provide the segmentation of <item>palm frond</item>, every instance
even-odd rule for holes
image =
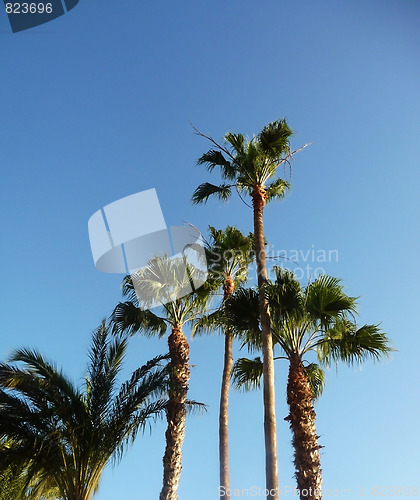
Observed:
[[[336,317],[342,317],[349,313],[354,313],[356,310],[356,298],[345,294],[339,279],[326,275],[321,275],[312,283],[308,286],[306,296],[308,312],[318,319],[322,322],[327,322]]]
[[[97,488],[102,470],[112,458],[119,459],[126,448],[150,419],[162,413],[166,408],[166,399],[158,398],[168,392],[168,373],[166,365],[162,367],[160,362],[167,361],[168,356],[156,357],[134,372],[130,379],[117,392],[115,379],[120,371],[128,339],[110,338],[110,328],[103,323],[94,331],[89,356],[89,364],[85,392],[79,391],[52,363],[48,362],[38,353],[29,349],[22,349],[14,353],[12,362],[23,366],[1,363],[0,371],[0,472],[14,466],[16,475],[23,475],[26,481],[24,485],[25,496],[13,496],[12,498],[42,499],[41,495],[54,492],[56,498],[74,498],[76,490],[88,496]]]
[[[266,125],[262,130],[258,136],[258,140],[261,150],[266,154],[274,157],[278,157],[285,154],[288,154],[290,150],[289,140],[293,133],[287,123],[285,118],[271,122]]]
[[[342,361],[348,364],[361,363],[369,359],[376,361],[384,356],[387,357],[395,350],[391,346],[388,338],[386,334],[382,332],[378,325],[371,325],[367,324],[357,329],[356,323],[346,320],[337,320],[332,328],[327,331],[324,341],[319,344],[318,349],[318,356],[321,362],[329,366],[333,362]]]
[[[290,183],[280,178],[275,180],[270,184],[266,188],[267,203],[275,199],[281,199],[285,197],[286,193],[290,188]]]
[[[236,171],[234,167],[230,161],[226,160],[221,151],[213,149],[202,155],[197,161],[197,164],[200,165],[205,164],[209,172],[213,171],[215,167],[219,167],[222,178],[226,179],[231,180],[235,178]]]
[[[194,204],[202,203],[206,203],[211,196],[215,196],[221,200],[226,201],[230,198],[231,194],[231,185],[223,184],[219,185],[219,186],[206,182],[197,187],[193,195],[192,200]]]
[[[209,314],[205,314],[200,316],[197,320],[192,323],[191,333],[192,337],[202,334],[206,334],[216,332],[222,330],[227,327],[223,309],[219,308],[213,312]]]
[[[186,409],[188,414],[202,414],[208,410],[208,406],[205,403],[199,402],[192,400],[186,400],[185,403]]]
[[[240,155],[244,153],[245,149],[245,138],[242,134],[238,133],[233,133],[229,132],[225,135],[224,139],[233,149],[235,153]]]
[[[132,302],[128,301],[123,303],[119,303],[115,308],[110,318],[110,322],[112,326],[112,332],[117,335],[127,334],[128,335],[133,335],[140,331],[146,335],[152,335],[156,334],[160,337],[164,336],[166,332],[167,326],[164,320],[148,310],[143,310],[139,308]]]
[[[242,347],[246,344],[251,353],[252,352],[261,348],[262,342],[260,323],[260,314],[258,292],[251,288],[247,288],[239,287],[226,305],[226,312],[227,322],[231,329],[232,333],[239,336],[242,341]]]
[[[305,366],[305,372],[308,378],[311,388],[314,399],[318,399],[322,394],[324,389],[325,383],[325,375],[323,370],[317,363],[311,363]]]
[[[260,388],[263,371],[263,364],[260,356],[253,359],[243,358],[239,358],[235,363],[232,370],[232,378],[233,384],[236,389],[248,391]]]

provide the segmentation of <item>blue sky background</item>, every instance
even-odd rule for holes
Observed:
[[[257,133],[267,122],[285,116],[295,133],[291,146],[312,145],[296,156],[292,173],[292,190],[285,200],[266,209],[266,237],[275,250],[338,250],[338,261],[320,264],[327,272],[342,279],[349,294],[360,296],[360,322],[380,323],[398,350],[389,361],[350,368],[341,366],[328,370],[325,394],[317,405],[317,424],[323,449],[324,488],[348,488],[355,499],[358,489],[366,487],[366,497],[374,497],[374,487],[419,487],[420,470],[418,333],[420,133],[420,3],[414,0],[291,1],[287,0],[190,2],[81,1],[72,11],[51,23],[13,35],[4,12],[0,17],[1,104],[0,109],[1,316],[0,359],[5,359],[14,347],[34,346],[61,365],[76,381],[82,379],[91,332],[119,301],[121,276],[101,273],[94,268],[87,232],[87,220],[97,209],[124,196],[155,187],[168,225],[189,221],[205,232],[208,224],[221,228],[231,223],[247,233],[253,228],[250,209],[234,198],[227,206],[215,201],[194,208],[189,200],[196,185],[212,178],[194,162],[210,145],[194,134],[189,122],[220,140],[226,131]],[[188,418],[179,500],[212,499],[218,496],[217,420],[223,338],[213,335],[192,340],[190,397],[209,404],[207,414]],[[106,469],[97,500],[157,498],[161,485],[165,422],[160,422],[138,440],[119,466]],[[232,391],[230,412],[231,486],[235,488],[265,487],[261,392],[243,394]],[[276,374],[280,486],[294,486],[291,448],[285,400],[286,366],[278,362]],[[126,361],[127,372],[167,348],[164,341],[134,337]]]

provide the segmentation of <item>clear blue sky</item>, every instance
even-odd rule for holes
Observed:
[[[99,208],[129,194],[156,187],[167,223],[177,225],[188,220],[204,232],[208,224],[221,228],[230,223],[247,232],[252,228],[251,210],[234,198],[227,206],[216,201],[194,208],[189,200],[196,185],[211,178],[194,162],[210,145],[194,134],[188,122],[219,139],[229,130],[256,134],[266,122],[286,116],[295,133],[292,146],[314,143],[296,156],[292,173],[292,191],[284,201],[266,208],[266,236],[277,251],[337,250],[339,260],[321,264],[328,273],[342,278],[349,294],[360,296],[360,322],[381,323],[399,351],[382,364],[328,370],[326,392],[317,406],[317,422],[323,453],[324,488],[350,488],[355,499],[357,489],[365,487],[370,498],[374,487],[419,487],[420,470],[418,416],[420,410],[418,306],[419,267],[420,101],[420,3],[416,0],[319,0],[315,2],[296,0],[185,2],[158,2],[81,0],[66,16],[29,31],[13,34],[4,13],[0,17],[1,104],[0,109],[1,316],[0,359],[4,359],[14,347],[34,346],[61,365],[77,381],[83,373],[90,333],[119,300],[121,276],[101,273],[94,268],[87,232],[87,220]],[[207,414],[188,418],[179,500],[217,499],[218,477],[217,418],[223,338],[216,336],[191,341],[191,397],[210,405]],[[140,438],[118,467],[106,470],[97,500],[157,498],[161,486],[164,421]],[[235,488],[265,487],[261,393],[231,394],[231,486]],[[278,364],[276,374],[280,485],[294,486],[290,432],[285,418],[285,366]],[[131,343],[126,365],[129,370],[166,349],[166,342],[136,337]]]

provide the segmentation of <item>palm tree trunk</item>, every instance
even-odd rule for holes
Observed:
[[[166,412],[167,422],[167,429],[165,434],[166,440],[166,446],[163,461],[163,486],[160,495],[160,500],[178,500],[177,492],[182,468],[182,446],[185,435],[186,409],[185,403],[187,398],[188,385],[190,377],[189,360],[189,345],[180,325],[175,325],[168,339],[168,343],[170,356],[170,381],[171,385],[169,393],[169,399]]]
[[[230,488],[229,463],[228,432],[228,409],[230,380],[233,363],[233,339],[228,327],[225,332],[224,361],[221,389],[219,413],[219,456],[220,478],[220,497],[230,497],[230,495],[225,494]],[[224,303],[233,295],[235,285],[233,280],[230,276],[226,276],[223,286],[224,290]]]
[[[270,323],[270,314],[268,302],[263,292],[264,286],[267,280],[266,259],[265,252],[263,224],[263,212],[265,201],[265,192],[262,188],[256,187],[252,193],[255,243],[259,296],[263,352],[263,392],[264,414],[264,425],[266,460],[266,487],[269,493],[268,498],[278,499],[277,441],[276,428],[275,405],[274,363],[273,356],[273,344]]]
[[[228,406],[230,379],[233,363],[232,347],[233,339],[229,332],[225,331],[225,342],[224,365],[222,379],[221,395],[220,400],[219,423],[219,452],[220,474],[220,487],[224,487],[222,491],[226,492],[230,489],[229,466],[228,432]],[[230,496],[221,492],[220,496],[225,498]]]
[[[315,420],[316,415],[313,404],[313,396],[309,382],[302,362],[300,358],[294,358],[290,362],[287,390],[287,400],[290,410],[290,415],[285,419],[290,421],[290,425],[293,435],[293,444],[295,452],[295,464],[297,484],[300,494],[300,498],[306,500],[310,499],[319,500],[322,498],[322,483],[318,437],[316,433]]]

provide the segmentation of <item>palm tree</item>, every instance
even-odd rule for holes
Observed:
[[[278,499],[277,440],[276,433],[273,343],[270,327],[270,313],[264,290],[267,279],[266,258],[264,245],[263,214],[265,204],[271,200],[283,198],[289,184],[284,180],[276,177],[278,167],[283,164],[289,164],[293,153],[290,148],[289,140],[292,132],[284,118],[267,124],[258,135],[249,140],[241,134],[227,133],[224,138],[226,145],[221,145],[211,138],[197,131],[198,134],[206,138],[213,144],[213,148],[199,158],[198,164],[204,164],[210,172],[219,167],[222,178],[229,182],[217,185],[206,182],[197,187],[192,198],[193,203],[206,202],[212,195],[224,200],[229,199],[234,186],[240,195],[249,195],[252,200],[254,233],[263,346],[263,384],[264,424],[266,459],[266,486],[271,498]]]
[[[167,357],[158,356],[133,372],[130,378],[118,388],[116,384],[126,349],[126,340],[112,339],[104,322],[94,331],[89,354],[89,364],[83,391],[79,390],[54,364],[48,361],[36,350],[21,349],[14,352],[9,362],[0,364],[0,441],[3,445],[0,452],[0,469],[4,471],[9,467],[20,470],[27,479],[28,498],[43,498],[35,495],[58,492],[52,497],[67,500],[89,500],[97,490],[102,472],[111,459],[118,461],[129,444],[133,442],[139,430],[143,428],[151,417],[159,415],[166,407],[166,400],[157,398],[167,390],[167,368],[160,365]]]
[[[291,271],[275,267],[276,280],[266,287],[271,313],[271,326],[276,345],[280,347],[283,355],[278,357],[289,361],[289,372],[287,386],[287,401],[290,411],[288,417],[293,436],[296,477],[301,499],[311,498],[317,500],[322,498],[322,481],[318,438],[315,425],[314,399],[322,393],[324,382],[324,372],[317,363],[309,363],[305,358],[310,352],[315,352],[321,365],[329,365],[333,362],[342,361],[349,364],[363,361],[369,358],[376,360],[392,351],[387,336],[379,329],[378,325],[364,325],[358,329],[354,317],[356,310],[356,299],[345,294],[339,280],[325,275],[320,276],[303,290]],[[230,317],[237,329],[245,333],[245,341],[254,349],[262,347],[260,319],[258,318],[257,295],[254,290],[242,290],[230,303]],[[237,361],[233,370],[236,387],[252,388],[259,385],[262,372],[262,364],[259,358],[252,360],[244,358]]]
[[[166,439],[166,446],[163,459],[163,485],[160,495],[160,500],[177,500],[177,493],[182,467],[182,446],[185,435],[186,414],[188,407],[195,403],[187,399],[190,375],[189,354],[189,343],[183,331],[184,326],[204,313],[207,301],[207,292],[196,292],[184,295],[197,271],[193,266],[186,265],[183,259],[156,257],[150,261],[148,265],[132,275],[125,278],[123,282],[123,294],[128,300],[117,305],[111,317],[114,333],[133,335],[138,332],[163,336],[169,325],[171,332],[168,337],[169,357],[169,400],[166,409],[167,427],[165,435]],[[145,307],[154,307],[161,304],[161,316]]]
[[[222,329],[225,337],[224,346],[224,360],[221,389],[219,415],[219,455],[221,496],[229,496],[221,492],[228,492],[230,488],[229,473],[228,426],[228,409],[230,380],[233,363],[233,336],[228,325],[224,320],[225,307],[232,296],[236,287],[246,281],[248,274],[248,267],[253,258],[253,235],[244,236],[237,228],[230,226],[223,230],[218,230],[209,225],[210,239],[207,245],[206,253],[209,276],[208,280],[213,290],[223,289],[223,299],[217,310],[211,314],[202,317],[194,324],[193,333]]]
[[[6,500],[55,500],[60,496],[58,489],[51,484],[46,484],[42,480],[40,481],[36,476],[29,480],[26,468],[22,469],[15,465],[8,465],[5,469],[0,471],[0,498]]]

